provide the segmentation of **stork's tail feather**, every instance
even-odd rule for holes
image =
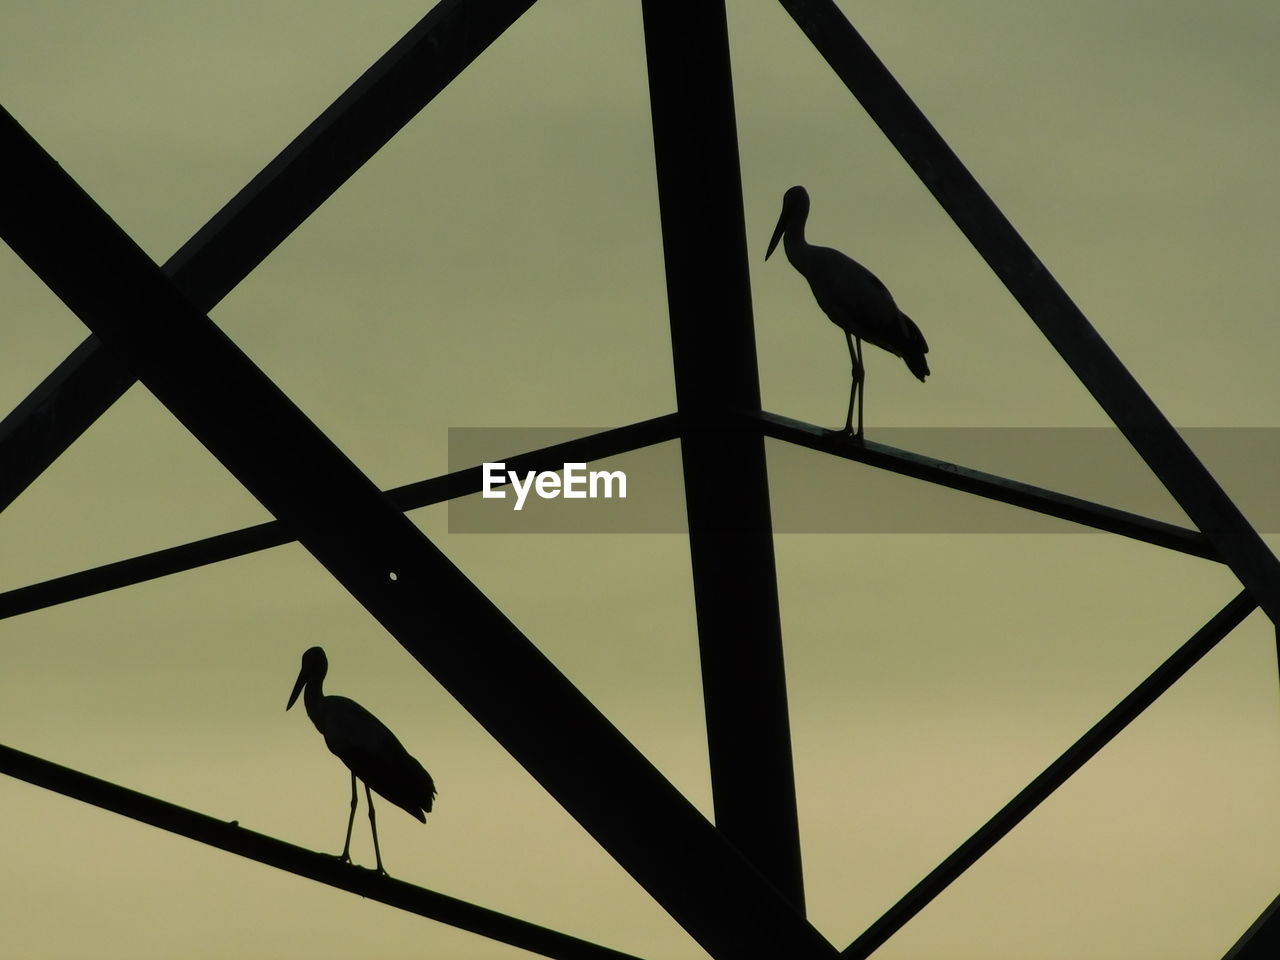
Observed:
[[[906,354],[903,358],[910,371],[923,383],[930,372],[927,362],[923,353]]]
[[[900,354],[911,372],[922,382],[931,373],[924,355],[928,352],[928,345],[922,333],[914,322],[904,313],[899,312],[903,330],[906,349]]]

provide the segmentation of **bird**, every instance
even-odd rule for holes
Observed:
[[[862,344],[864,340],[903,359],[911,373],[923,382],[930,372],[925,356],[929,348],[919,328],[896,304],[888,289],[872,272],[840,251],[807,243],[804,233],[810,205],[809,195],[803,186],[794,186],[785,191],[782,210],[765,255],[767,262],[781,238],[789,261],[808,282],[819,306],[832,322],[845,332],[852,365],[852,381],[849,404],[843,435],[861,439],[863,434],[863,402],[859,401],[857,429],[852,428],[855,399],[865,395]]]
[[[380,854],[373,803],[370,788],[423,823],[432,809],[436,791],[433,779],[384,724],[357,702],[346,697],[323,694],[323,684],[328,668],[328,659],[322,647],[314,646],[304,652],[299,673],[286,707],[290,709],[302,693],[306,713],[325,740],[328,749],[347,766],[351,774],[351,803],[345,843],[339,862],[351,863],[350,845],[357,804],[357,778],[364,784],[378,873],[387,876]]]

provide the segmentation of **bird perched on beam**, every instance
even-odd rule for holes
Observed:
[[[433,780],[420,763],[409,754],[390,730],[364,707],[349,698],[323,694],[323,682],[329,665],[322,647],[315,646],[303,653],[301,668],[285,710],[292,708],[301,693],[307,715],[324,738],[327,746],[350,770],[352,790],[349,821],[341,861],[350,863],[350,845],[357,804],[356,778],[364,783],[378,874],[387,875],[381,860],[370,788],[423,823],[431,810],[436,793]]]
[[[793,186],[784,193],[783,208],[766,253],[766,261],[782,238],[788,260],[808,282],[819,305],[833,323],[845,332],[852,364],[852,383],[844,434],[859,439],[863,433],[863,405],[865,372],[862,357],[862,341],[866,341],[903,359],[911,372],[923,382],[930,371],[925,357],[928,347],[924,337],[914,322],[898,308],[887,288],[877,277],[859,263],[835,249],[812,245],[805,240],[804,232],[811,201],[803,186]],[[854,401],[859,400],[856,432],[853,426]]]

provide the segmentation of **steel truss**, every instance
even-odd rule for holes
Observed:
[[[8,163],[0,194],[0,235],[93,332],[0,426],[0,508],[10,503],[138,379],[268,508],[276,520],[0,594],[0,619],[298,540],[601,844],[713,957],[867,957],[1005,835],[1258,606],[1280,623],[1280,563],[831,0],[779,0],[1196,525],[1187,529],[876,443],[853,444],[760,408],[724,0],[642,0],[677,393],[673,414],[507,458],[515,469],[537,469],[613,455],[679,437],[681,443],[716,822],[713,827],[402,513],[478,490],[479,466],[384,492],[378,490],[206,316],[215,305],[529,7],[534,0],[443,0],[164,264],[157,267],[7,113],[0,111],[0,150]],[[803,918],[804,899],[763,437],[788,442],[1225,564],[1245,589],[852,944],[840,952]],[[313,853],[1,746],[0,771],[213,846],[552,957],[621,959],[627,955]],[[1232,960],[1260,957],[1280,938],[1280,908],[1273,903],[1228,954]],[[713,483],[714,465],[730,461],[742,481],[730,497]],[[606,804],[597,793],[601,777],[615,786]]]

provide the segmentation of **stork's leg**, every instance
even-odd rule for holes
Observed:
[[[853,416],[854,408],[863,379],[863,368],[860,353],[860,340],[856,348],[854,335],[845,332],[851,359],[851,388],[844,434],[851,436],[861,436],[862,429],[861,410],[859,405],[859,421],[858,430],[855,435],[853,428]]]
[[[858,397],[858,411],[856,437],[861,439],[863,435],[863,412],[865,404],[865,368],[861,359],[861,344],[860,339],[855,337],[858,359],[856,377],[856,382]]]
[[[341,862],[351,863],[349,850],[357,804],[357,795],[356,778],[354,772],[351,775],[351,786],[352,788],[350,806],[350,812],[343,852],[340,857]]]
[[[380,852],[376,828],[376,822],[373,803],[369,787],[365,783],[365,790],[367,801],[369,817],[375,852],[376,864],[377,873],[384,875],[388,875],[381,861]]]

